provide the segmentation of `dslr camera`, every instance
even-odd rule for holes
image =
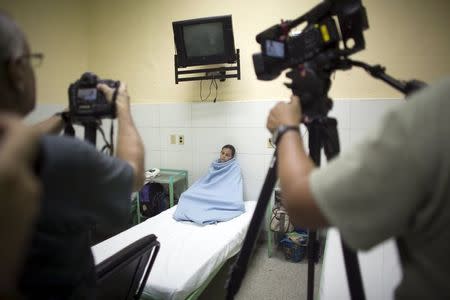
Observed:
[[[70,85],[68,90],[69,98],[69,112],[71,120],[75,123],[85,123],[98,121],[99,119],[106,118],[114,119],[116,116],[116,110],[115,99],[120,82],[107,79],[101,79],[95,74],[91,72],[86,72],[75,82]],[[97,89],[97,85],[101,83],[105,84],[114,89],[116,89],[111,103],[108,101],[103,93]]]

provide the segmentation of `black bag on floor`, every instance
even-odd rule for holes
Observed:
[[[169,196],[165,191],[163,185],[153,182],[145,184],[139,192],[140,211],[142,215],[149,218],[154,216],[158,214],[168,208],[168,202]]]

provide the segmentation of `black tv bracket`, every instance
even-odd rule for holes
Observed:
[[[219,79],[220,81],[224,81],[228,78],[236,78],[240,81],[240,62],[239,49],[236,49],[236,62],[232,66],[224,67],[205,68],[197,69],[184,70],[180,70],[180,68],[185,69],[182,67],[178,66],[177,54],[174,55],[175,77],[175,83],[177,84],[183,81],[194,81],[198,80]],[[203,76],[191,76],[194,75],[198,75],[203,73]]]

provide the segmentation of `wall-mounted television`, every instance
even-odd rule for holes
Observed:
[[[232,63],[236,62],[236,57],[232,24],[232,19],[231,15],[220,16],[194,19],[172,22],[173,28],[175,44],[177,55],[177,65],[180,67],[227,63]]]

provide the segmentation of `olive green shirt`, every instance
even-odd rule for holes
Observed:
[[[395,237],[398,244],[403,273],[403,278],[395,293],[396,299],[450,299],[450,77],[419,92],[387,114],[380,126],[362,142],[329,163],[326,167],[314,170],[311,176],[311,189],[320,209],[331,225],[339,229],[344,240],[354,249],[368,249],[391,237]]]

